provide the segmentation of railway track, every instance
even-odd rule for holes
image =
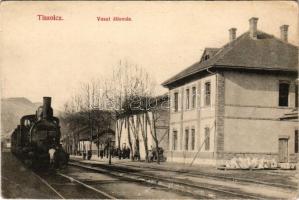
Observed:
[[[184,192],[174,191],[170,189],[164,187],[156,186],[152,184],[147,184],[143,182],[134,180],[134,181],[121,177],[116,177],[113,175],[106,173],[101,173],[95,172],[91,173],[90,169],[83,168],[79,167],[73,167],[69,166],[68,169],[62,170],[64,172],[59,172],[51,174],[43,174],[35,173],[36,176],[48,187],[56,194],[50,198],[67,199],[138,199],[142,198],[147,199],[163,198],[164,199],[201,199],[204,197],[197,195],[197,196]],[[140,185],[138,190],[135,185]],[[123,189],[127,190],[125,194]],[[81,189],[85,187],[85,191]],[[143,192],[146,195],[142,195]],[[169,196],[167,195],[172,194]]]
[[[68,179],[72,182],[75,182],[81,185],[82,185],[87,188],[98,193],[99,193],[104,196],[108,199],[117,199],[117,198],[105,192],[95,188],[91,186],[76,179],[72,177],[65,174],[59,173],[57,174]]]
[[[203,197],[169,189],[165,187],[161,187],[156,185],[121,177],[116,177],[106,173],[91,172],[90,170],[69,166],[56,172],[44,170],[36,171],[26,168],[26,166],[18,160],[14,158],[14,156],[5,154],[4,158],[6,164],[10,161],[10,164],[5,166],[5,177],[2,178],[2,183],[8,186],[4,188],[5,190],[5,197],[12,198],[45,199],[113,199],[117,198],[122,199],[202,199]],[[17,188],[14,193],[11,188]],[[10,159],[15,162],[7,160]]]
[[[43,178],[39,175],[37,173],[33,172],[34,175],[42,182],[54,192],[59,198],[64,199],[66,198],[53,187]]]
[[[100,194],[98,195],[91,195],[94,196],[90,198],[96,197],[98,199],[117,199],[117,198],[99,189],[85,183],[73,177],[63,173],[59,172],[58,172],[54,174],[64,178],[64,182],[56,183],[51,182],[41,175],[37,174],[38,173],[33,172],[35,176],[55,193],[59,199],[76,199],[83,198],[85,199],[90,197],[82,195],[80,194],[77,198],[76,195],[70,197],[68,194],[68,196],[62,193],[61,191],[63,191],[63,187],[66,187],[67,190],[69,190],[70,182],[72,186],[75,183],[76,184],[74,188],[77,190],[78,189],[77,185],[81,186],[95,193]]]
[[[292,185],[287,184],[273,183],[260,180],[256,180],[245,178],[238,178],[227,176],[222,176],[209,174],[205,173],[197,172],[184,171],[180,170],[168,170],[150,166],[146,167],[146,168],[154,170],[167,171],[183,174],[185,174],[200,177],[205,177],[217,179],[221,179],[236,182],[245,182],[258,184],[267,186],[271,186],[289,189],[293,189],[297,190],[297,187]],[[121,163],[117,165],[120,165],[125,167],[127,166],[137,169],[137,168],[142,169],[145,167],[133,165],[127,164],[121,164]],[[275,173],[267,172],[270,174],[274,174]]]
[[[96,167],[83,165],[78,163],[70,162],[69,165],[78,167],[98,172],[104,173],[108,173],[114,176],[119,176],[124,177],[130,179],[138,180],[165,187],[180,191],[194,194],[202,196],[206,198],[227,198],[234,199],[238,198],[253,199],[263,199],[268,197],[249,194],[247,193],[242,193],[239,191],[235,191],[229,190],[225,187],[221,187],[215,188],[217,187],[208,184],[202,185],[197,185],[176,180],[172,178],[158,177],[152,175],[148,175],[135,172],[130,172],[123,170],[118,169],[108,170]]]

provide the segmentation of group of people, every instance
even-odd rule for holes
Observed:
[[[159,147],[157,151],[157,148],[152,148],[152,146],[150,151],[149,149],[149,161],[151,162],[157,160],[157,159],[159,155],[159,160],[162,161],[166,160],[165,159],[164,154],[163,156],[164,151],[163,148]]]
[[[90,150],[88,150],[86,155],[86,151],[83,151],[83,159],[84,161],[87,157],[88,160],[90,160],[92,155],[92,151]]]
[[[111,150],[111,157],[117,157],[121,159],[128,159],[130,158],[130,154],[131,152],[130,148],[126,147],[125,147],[122,149],[112,147]],[[108,145],[103,148],[105,149],[100,149],[99,152],[99,156],[102,160],[104,157],[109,158],[109,154],[110,154]],[[83,159],[86,160],[90,160],[92,155],[92,151],[90,150],[87,151],[87,153],[84,149],[82,152],[78,152],[78,155],[83,156]]]
[[[131,150],[130,148],[125,146],[126,147],[120,148],[111,147],[111,156],[112,158],[116,157],[120,159],[130,159]],[[153,161],[157,160],[158,156],[160,161],[164,161],[165,159],[164,154],[163,156],[164,151],[163,148],[159,147],[158,150],[156,148],[152,148],[151,146],[151,148],[148,155],[149,161]],[[107,144],[104,148],[99,150],[99,156],[102,160],[104,157],[109,158],[110,150],[109,152],[109,147]],[[90,160],[92,155],[92,154],[91,150],[88,150],[86,154],[86,152],[84,149],[81,155],[81,153],[78,154],[83,156],[84,161],[86,159]],[[140,154],[138,154],[138,151],[135,151],[133,158],[135,160],[140,160]]]
[[[117,148],[113,148],[115,147],[111,148],[111,157],[117,157],[121,159],[128,159],[130,158],[130,154],[131,152],[130,148],[126,147],[122,148],[124,149]],[[100,157],[102,160],[105,155],[108,159],[109,153],[109,148],[106,146],[104,149],[100,150]]]

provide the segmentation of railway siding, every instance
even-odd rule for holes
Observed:
[[[178,163],[173,164],[165,162],[158,165],[155,163],[133,162],[126,160],[122,160],[114,159],[112,162],[113,166],[117,166],[129,170],[137,170],[158,172],[171,172],[176,173],[179,175],[185,174],[187,176],[206,176],[210,178],[223,179],[223,180],[245,182],[284,188],[297,190],[298,186],[298,179],[299,177],[298,170],[233,170],[218,170],[214,167],[202,165],[197,165],[191,166]],[[71,159],[82,162],[87,163],[100,165],[104,167],[110,165],[107,165],[108,161],[95,158],[95,156],[92,160],[86,161],[88,160],[83,161],[81,157],[75,156],[71,156]]]
[[[178,170],[174,170],[168,169],[170,170],[162,169],[157,167],[153,167],[149,166],[148,169],[162,171],[170,171],[170,172],[186,174],[186,176],[195,177],[207,177],[211,179],[220,179],[237,182],[246,182],[250,183],[263,185],[276,187],[296,190],[298,187],[296,184],[286,183],[285,184],[273,181],[271,182],[268,180],[263,180],[264,177],[272,173],[273,176],[273,172],[269,171],[271,172],[256,171],[255,174],[261,176],[261,177],[257,179],[253,177],[248,178],[248,176],[236,177],[229,175],[223,175],[215,174],[200,172],[191,172]],[[127,167],[131,167],[136,168],[136,167],[140,168],[142,167],[134,165],[126,164],[119,164],[122,166]],[[283,178],[288,179],[287,175]],[[245,172],[250,170],[242,171]],[[243,170],[239,170],[237,171],[241,171]]]
[[[217,176],[212,177],[204,176],[197,174],[189,174],[185,172],[180,173],[177,171],[170,171],[159,169],[154,169],[143,167],[130,166],[127,164],[122,165],[118,163],[111,166],[104,164],[96,164],[96,162],[88,163],[80,161],[81,168],[86,166],[92,170],[97,170],[100,172],[110,173],[115,175],[159,185],[195,194],[213,198],[249,198],[291,198],[297,195],[295,188],[281,187],[278,185],[267,185],[267,183],[262,183],[243,180],[224,179],[223,177],[216,178]]]

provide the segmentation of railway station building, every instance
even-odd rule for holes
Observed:
[[[250,18],[249,23],[249,30],[236,38],[237,28],[229,28],[229,42],[220,48],[206,48],[199,61],[190,66],[164,82],[163,86],[169,89],[170,105],[169,134],[169,149],[166,160],[175,162],[209,164],[216,165],[234,157],[267,158],[273,158],[280,162],[298,162],[298,47],[288,42],[288,24],[280,27],[281,36],[277,37],[258,30],[258,18]]]

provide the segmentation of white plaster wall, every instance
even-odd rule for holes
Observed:
[[[294,131],[299,125],[295,122],[279,121],[280,117],[294,109],[295,99],[295,81],[296,77],[281,75],[232,72],[224,72],[225,82],[225,99],[224,140],[224,150],[230,152],[272,153],[278,153],[278,135],[289,135],[290,137],[289,143],[290,153],[294,151],[294,138],[293,140]],[[279,107],[278,103],[279,97],[279,81],[289,81],[290,85],[289,92],[289,107]]]
[[[294,134],[295,130],[298,126],[297,122],[282,121],[264,120],[255,120],[233,119],[225,119],[225,134],[224,141],[225,145],[224,151],[229,152],[239,152],[262,153],[278,153],[278,143],[279,135],[286,135],[290,137],[289,142],[289,152],[294,154]]]
[[[215,108],[216,86],[216,75],[211,75],[173,89],[169,92],[171,101],[170,124],[170,134],[169,151],[172,155],[168,161],[175,162],[191,162],[192,158],[186,158],[183,156],[185,152],[188,153],[184,150],[185,136],[184,138],[186,128],[189,128],[189,153],[192,152],[195,154],[198,150],[205,153],[203,142],[205,133],[204,127],[210,127],[210,149],[206,152],[212,152],[214,151],[215,117]],[[206,106],[204,102],[205,95],[205,83],[209,81],[211,84],[210,105]],[[172,142],[173,130],[178,130],[178,143],[179,149],[175,151],[172,151]],[[174,112],[174,93],[179,91],[179,112]],[[196,86],[197,91],[196,102],[196,108],[192,110],[192,87]],[[195,129],[195,150],[191,151],[191,130],[193,126]],[[185,92],[187,88],[189,88],[190,94],[190,109],[186,109],[186,101]],[[196,158],[197,162],[205,161],[205,162],[209,163],[207,158]]]
[[[216,132],[215,125],[215,120],[216,119],[213,118],[209,119],[201,120],[200,132],[199,139],[198,147],[201,148],[201,152],[214,152],[215,144],[215,130]],[[204,142],[205,138],[205,129],[207,126],[210,130],[210,146],[209,150],[205,150],[205,146]]]
[[[185,148],[185,130],[188,129],[189,131],[189,142],[188,146],[189,152],[196,152],[197,150],[197,142],[199,138],[199,132],[198,134],[199,130],[197,124],[197,120],[193,120],[193,121],[184,122],[183,125],[183,137],[181,141],[182,141],[182,147],[184,147],[180,150],[182,151],[186,151]],[[195,130],[195,146],[194,150],[191,150],[191,131],[193,127]]]
[[[278,107],[279,87],[279,81],[290,81],[289,96],[289,107],[294,107],[295,101],[295,81],[296,77],[292,77],[283,75],[271,75],[251,73],[231,72],[225,72],[225,103],[228,104],[248,106]]]

